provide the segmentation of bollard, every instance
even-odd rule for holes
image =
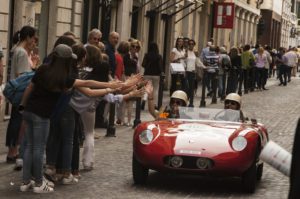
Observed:
[[[202,84],[202,92],[200,104],[199,108],[200,107],[205,107],[206,105],[205,97],[206,87],[206,72],[204,69],[203,73]]]
[[[189,107],[194,107],[193,103],[194,99],[194,92],[195,84],[196,76],[194,72],[191,74],[193,77],[193,81],[192,82],[194,83],[191,84],[191,88],[189,88],[190,92],[189,90],[190,93],[190,96]]]
[[[136,99],[136,113],[134,122],[133,127],[134,128],[139,124],[141,123],[140,114],[141,116],[141,99],[140,97]]]
[[[175,91],[178,90],[183,90],[182,87],[181,77],[179,73],[177,73],[176,76],[176,84]]]
[[[157,106],[158,104],[158,109],[160,109],[162,105],[163,97],[164,82],[165,76],[166,75],[162,74],[160,75],[159,86],[158,101]]]
[[[114,123],[115,119],[115,103],[110,103],[109,121],[109,123],[107,127],[107,132],[105,136],[108,137],[116,137],[115,132],[115,123],[114,125],[115,121]]]

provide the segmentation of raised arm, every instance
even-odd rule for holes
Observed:
[[[104,88],[106,89],[91,89],[87,87],[77,87],[76,89],[85,95],[89,97],[100,97],[106,95],[110,93],[113,93],[117,91],[119,89]]]
[[[73,85],[73,87],[77,88],[80,87],[99,88],[97,89],[106,88],[113,88],[111,89],[119,88],[123,86],[123,84],[124,83],[115,81],[109,82],[100,82],[93,80],[84,80],[76,79]]]
[[[148,95],[148,109],[150,114],[156,119],[158,116],[155,110],[154,100],[153,93],[153,86],[151,82],[148,82],[145,87],[145,90]]]

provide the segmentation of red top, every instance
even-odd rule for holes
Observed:
[[[121,80],[122,76],[124,73],[124,66],[123,59],[121,55],[117,53],[115,53],[116,66],[115,77],[116,78],[119,80]]]

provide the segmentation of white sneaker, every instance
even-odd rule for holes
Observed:
[[[25,192],[32,188],[35,184],[36,183],[32,180],[29,180],[31,181],[27,184],[22,183],[21,187],[20,185],[20,190],[21,192]]]
[[[46,166],[46,168],[44,172],[46,174],[50,176],[57,174],[56,173],[56,169],[52,168],[51,168],[48,166]]]
[[[15,171],[19,171],[22,170],[23,166],[23,159],[19,158],[16,159],[16,165],[15,163],[14,169]]]
[[[36,193],[50,193],[54,191],[54,189],[48,185],[47,184],[43,179],[43,182],[41,186],[39,186],[33,187],[33,192]]]
[[[51,187],[52,188],[54,188],[55,184],[51,181],[47,179],[47,178],[43,176],[43,181],[45,181],[47,185]]]
[[[66,185],[77,184],[78,183],[78,179],[76,178],[71,174],[67,177],[64,177],[62,180],[62,184]]]
[[[45,176],[46,174],[46,177],[50,180],[55,182],[59,180],[57,179],[56,174],[56,169],[53,169],[48,167],[48,168],[45,169],[44,174]]]

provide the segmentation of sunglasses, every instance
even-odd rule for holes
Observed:
[[[237,102],[230,100],[226,100],[225,103],[226,105],[230,105],[228,104],[232,105],[236,105],[237,107],[238,103]]]

